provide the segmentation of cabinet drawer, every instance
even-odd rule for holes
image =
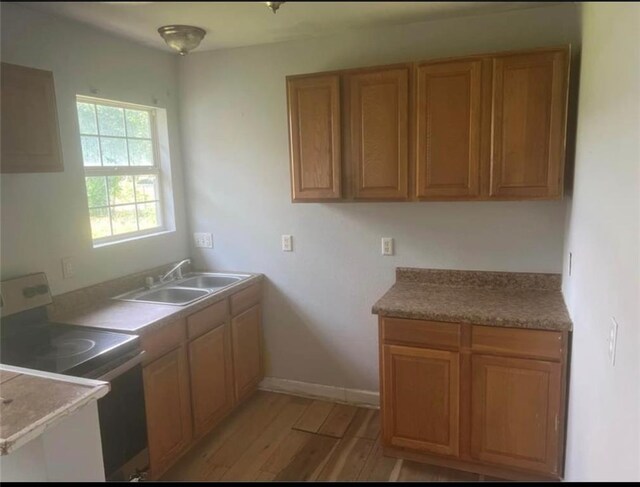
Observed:
[[[186,338],[186,321],[181,319],[163,326],[159,329],[141,337],[141,341],[142,347],[146,352],[144,363],[149,363],[167,352],[179,346]]]
[[[478,352],[490,354],[498,354],[559,361],[562,357],[563,347],[562,333],[553,331],[494,327],[473,325],[472,330],[471,348],[473,352]]]
[[[193,339],[222,324],[229,318],[227,299],[224,299],[187,317],[187,331],[189,339]]]
[[[261,297],[261,283],[257,283],[246,288],[231,296],[230,300],[231,302],[231,312],[234,317],[241,312],[245,310],[259,302]]]
[[[420,346],[433,347],[437,347],[458,349],[460,337],[460,324],[420,320],[392,318],[382,318],[382,340],[385,342],[396,342]]]

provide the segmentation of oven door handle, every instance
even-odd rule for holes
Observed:
[[[132,358],[114,369],[111,370],[102,376],[97,379],[100,380],[107,381],[109,382],[128,371],[137,365],[141,363],[143,359],[146,352],[143,350]]]

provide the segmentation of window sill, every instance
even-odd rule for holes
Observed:
[[[121,239],[103,242],[93,243],[93,249],[116,245],[140,240],[169,234],[175,232],[175,230],[161,229],[152,233],[140,235],[134,235],[129,237],[125,237]]]

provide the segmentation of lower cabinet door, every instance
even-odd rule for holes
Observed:
[[[559,461],[558,456],[559,441],[558,426],[560,407],[561,367],[559,363],[525,359],[476,355],[472,356],[471,453],[478,460],[504,466],[520,468],[544,473],[557,474]]]
[[[459,448],[459,353],[446,351],[390,345],[383,345],[383,371],[382,384],[383,406],[383,437],[385,445],[407,448],[428,453],[457,456]]]
[[[232,369],[229,324],[225,323],[189,343],[189,357],[194,434],[197,438],[206,433],[223,417],[230,411],[233,405],[233,374]]]
[[[231,323],[235,389],[235,400],[240,400],[249,395],[263,378],[261,335],[261,305],[257,304],[233,318]]]
[[[151,471],[151,478],[156,479],[166,471],[190,443],[192,436],[192,425],[189,386],[189,377],[186,347],[181,346],[145,366],[143,370],[143,374]]]

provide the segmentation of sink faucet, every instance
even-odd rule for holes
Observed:
[[[160,283],[164,283],[175,273],[177,278],[180,279],[182,278],[182,269],[181,269],[184,264],[189,264],[191,263],[190,259],[184,259],[178,263],[174,266],[159,279]]]

